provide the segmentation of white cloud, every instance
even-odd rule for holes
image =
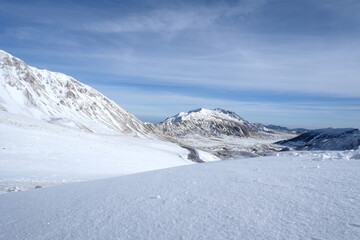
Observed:
[[[21,48],[17,46],[18,52],[40,58],[38,67],[49,66],[50,62],[56,66],[50,66],[53,71],[75,72],[81,76],[102,75],[118,84],[124,83],[126,79],[131,79],[132,83],[169,86],[208,87],[225,90],[254,90],[301,93],[360,98],[360,78],[359,39],[340,36],[332,38],[318,36],[303,36],[296,34],[284,36],[278,35],[275,25],[274,32],[263,34],[252,30],[250,25],[243,29],[241,17],[245,17],[257,11],[267,1],[261,0],[245,0],[231,6],[221,2],[210,6],[205,3],[195,7],[190,2],[176,9],[166,6],[145,12],[131,11],[113,19],[114,15],[96,14],[96,9],[90,10],[86,7],[66,9],[66,17],[55,13],[63,11],[53,6],[39,11],[47,14],[28,14],[27,21],[29,16],[35,15],[40,20],[53,19],[46,23],[46,31],[31,22],[27,27],[7,28],[6,34],[1,37],[26,41]],[[340,3],[329,0],[329,8],[347,12],[356,1],[346,0],[348,7],[340,8]],[[38,5],[27,4],[21,7],[21,14],[25,15],[26,11],[38,11]],[[149,32],[171,38],[163,41]],[[254,17],[264,20],[260,10]],[[92,31],[83,31],[82,27],[86,25]],[[96,80],[94,76],[90,81],[102,81],[103,77]],[[236,20],[231,23],[231,18],[236,16]],[[107,33],[125,33],[123,34],[105,34]],[[6,10],[9,6],[1,6]],[[47,16],[55,15],[54,19]],[[59,28],[57,22],[61,23]]]
[[[115,73],[121,76],[132,76],[136,82],[141,83],[151,82],[153,84],[218,87],[222,89],[244,90],[248,89],[287,92],[291,92],[315,94],[348,97],[360,97],[359,84],[360,69],[354,65],[360,64],[355,49],[355,52],[350,43],[348,48],[332,50],[323,50],[316,52],[299,50],[289,54],[286,49],[279,49],[279,53],[274,55],[260,51],[255,48],[248,49],[246,55],[233,56],[231,60],[221,59],[212,59],[176,58],[168,56],[162,56],[154,57],[142,56],[135,52],[132,53],[133,62],[125,61],[114,62],[113,68]]]
[[[244,0],[233,6],[230,6],[226,4],[218,4],[214,6],[179,7],[175,9],[166,9],[144,12],[140,14],[137,13],[132,15],[104,21],[88,24],[84,27],[88,30],[103,33],[118,33],[141,32],[169,33],[173,33],[191,29],[201,29],[210,27],[215,25],[217,20],[226,18],[230,18],[237,15],[245,15],[253,11],[258,8],[266,2],[265,0]]]
[[[289,127],[321,128],[326,127],[360,127],[359,122],[355,120],[360,118],[359,112],[360,107],[355,105],[353,106],[339,104],[335,105],[331,103],[313,101],[305,103],[301,102],[261,101],[244,101],[224,99],[216,97],[205,97],[195,96],[163,91],[153,91],[129,87],[123,87],[95,85],[94,87],[126,109],[137,116],[157,121],[161,121],[170,116],[183,112],[202,107],[213,109],[218,107],[236,112],[247,120],[267,124],[277,124]]]
[[[180,10],[176,11],[166,10],[161,10],[155,11],[149,14],[132,16],[104,22],[96,23],[87,27],[90,30],[99,32],[112,33],[139,32],[155,32],[159,33],[176,32],[188,29],[194,29],[207,27],[213,24],[217,17],[217,14],[207,10],[198,9],[200,10]]]

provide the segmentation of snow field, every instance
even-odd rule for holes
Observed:
[[[0,195],[0,239],[189,239],[360,239],[360,188],[359,181],[360,161],[351,159],[329,158],[319,161],[311,154],[302,153],[298,155],[285,155],[224,161],[165,169],[107,179],[70,184],[21,192]]]
[[[55,184],[116,176],[176,166],[191,164],[193,163],[187,159],[188,151],[174,144],[154,139],[135,137],[123,135],[101,135],[78,131],[59,126],[24,118],[11,118],[10,114],[1,112],[0,119],[0,192],[22,190],[35,187],[36,185],[47,186]]]

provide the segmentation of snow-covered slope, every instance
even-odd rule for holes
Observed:
[[[297,150],[342,150],[357,149],[360,145],[360,133],[359,129],[347,128],[328,128],[324,129],[319,129],[310,131],[302,134],[294,138],[288,140],[276,142],[278,144],[294,148]]]
[[[263,125],[257,124],[253,124],[245,120],[238,115],[236,113],[218,108],[213,110],[202,108],[193,110],[186,113],[182,112],[172,117],[168,118],[163,122],[156,125],[163,132],[169,135],[179,137],[191,134],[196,134],[201,136],[214,137],[224,136],[247,137],[259,135],[259,132],[268,132],[275,133],[267,129]]]
[[[64,74],[37,69],[29,66],[21,60],[1,50],[0,51],[0,110],[33,118],[64,126],[96,132],[116,132],[140,134],[151,132],[150,128],[139,120],[134,116],[126,111],[97,91],[79,82],[73,78]]]
[[[23,117],[6,112],[0,111],[0,192],[15,191],[33,188],[37,185],[43,186],[109,177],[189,164],[194,163],[188,159],[189,151],[175,144],[158,140],[153,138],[142,138],[126,135],[105,135],[73,130],[56,125],[39,121],[35,119]]]
[[[187,166],[149,172],[96,181],[86,182],[0,195],[0,239],[22,240],[27,239],[85,239],[227,239],[261,240],[290,239],[324,239],[349,240],[360,239],[360,186],[359,181],[360,161],[344,157],[355,153],[350,151],[342,153],[317,153],[328,157],[319,160],[316,155],[303,153],[290,153],[278,156],[225,161]]]

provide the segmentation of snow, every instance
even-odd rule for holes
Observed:
[[[292,152],[275,156],[224,161],[178,167],[100,180],[77,183],[0,195],[0,239],[164,239],[360,239],[360,188],[359,181],[360,161],[342,158],[335,152]],[[318,162],[314,154],[329,156]],[[341,152],[342,156],[354,154],[356,151]]]
[[[199,155],[199,158],[204,161],[207,162],[217,161],[221,160],[220,158],[210,153],[204,151],[198,150],[197,151]]]
[[[212,110],[204,108],[200,108],[198,109],[192,110],[186,113],[182,112],[176,115],[166,119],[164,122],[170,123],[177,123],[185,121],[195,121],[193,122],[202,121],[209,121],[221,119],[231,121],[238,121],[242,123],[244,122],[244,120],[233,112],[224,110],[219,108]]]
[[[37,185],[46,186],[68,182],[80,181],[134,173],[188,164],[193,164],[187,159],[188,151],[175,144],[154,139],[135,137],[123,135],[102,135],[78,131],[47,123],[41,122],[0,111],[0,193],[17,189],[21,190],[33,188]]]
[[[171,140],[180,144],[190,146],[199,150],[219,156],[223,159],[234,158],[241,156],[260,156],[274,151],[274,149],[281,149],[284,147],[276,146],[273,143],[277,141],[291,138],[297,135],[290,133],[281,131],[269,130],[264,125],[251,123],[243,119],[236,113],[218,108],[213,110],[202,108],[190,111],[186,113],[182,112],[165,120],[164,122],[157,124],[155,129],[161,134],[166,134]]]
[[[110,133],[117,134],[120,132],[141,135],[147,135],[152,132],[151,128],[146,125],[134,116],[94,89],[77,81],[73,78],[64,74],[42,70],[29,66],[21,60],[1,50],[0,55],[0,110],[44,121],[52,121],[52,119],[59,119],[62,121],[53,121],[52,124],[61,124],[66,123],[68,127],[72,127],[98,133]]]
[[[174,116],[168,118],[163,122],[157,125],[168,125],[174,123],[183,123],[190,122],[196,125],[207,125],[205,124],[214,125],[211,127],[215,127],[214,123],[221,125],[233,125],[235,122],[238,126],[242,126],[245,128],[251,129],[257,132],[266,133],[278,133],[275,131],[273,131],[267,128],[262,124],[256,123],[251,123],[245,120],[235,113],[231,111],[218,108],[212,110],[204,108],[200,108],[198,109],[192,110],[186,113],[182,112]],[[222,131],[225,135],[229,132],[226,132],[226,128],[223,127]]]
[[[93,132],[99,134],[109,134],[114,135],[125,134],[153,139],[157,138],[177,143],[181,145],[189,145],[193,148],[200,149],[210,161],[218,159],[212,155],[218,155],[223,148],[230,149],[231,154],[227,149],[225,154],[220,153],[227,158],[239,155],[237,149],[251,155],[260,155],[266,152],[273,151],[270,143],[295,136],[266,129],[262,124],[253,124],[243,119],[234,112],[218,109],[211,110],[202,108],[175,116],[160,124],[145,124],[112,101],[94,89],[79,82],[73,78],[61,73],[42,70],[29,66],[21,60],[1,50],[0,55],[0,111],[4,111],[47,123],[85,132]],[[206,142],[209,147],[203,147],[201,142]],[[257,144],[249,146],[250,141]],[[263,142],[263,137],[267,139],[266,143]],[[193,139],[200,140],[194,143]],[[223,140],[218,141],[221,136]],[[174,124],[171,119],[175,119]],[[229,135],[237,137],[229,137]]]
[[[334,151],[295,151],[274,153],[278,149],[272,142],[287,138],[294,135],[269,130],[263,124],[252,124],[234,113],[220,109],[201,109],[179,114],[158,125],[145,124],[95,90],[64,74],[41,70],[28,66],[22,61],[0,50],[0,194],[0,211],[0,239],[218,239],[360,239],[360,187],[359,182],[360,150]],[[264,155],[272,152],[273,156],[222,161],[212,153],[227,157]],[[187,159],[190,150],[202,160],[210,163],[195,164]],[[337,138],[333,142],[325,139],[323,145],[349,143]],[[328,130],[326,136],[339,135],[338,131]]]

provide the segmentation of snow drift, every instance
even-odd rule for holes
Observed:
[[[279,239],[360,239],[360,188],[359,182],[360,161],[341,158],[335,153],[322,160],[316,160],[312,154],[298,153],[278,156],[225,161],[180,167],[137,174],[108,179],[86,182],[0,195],[0,239],[128,239]]]

